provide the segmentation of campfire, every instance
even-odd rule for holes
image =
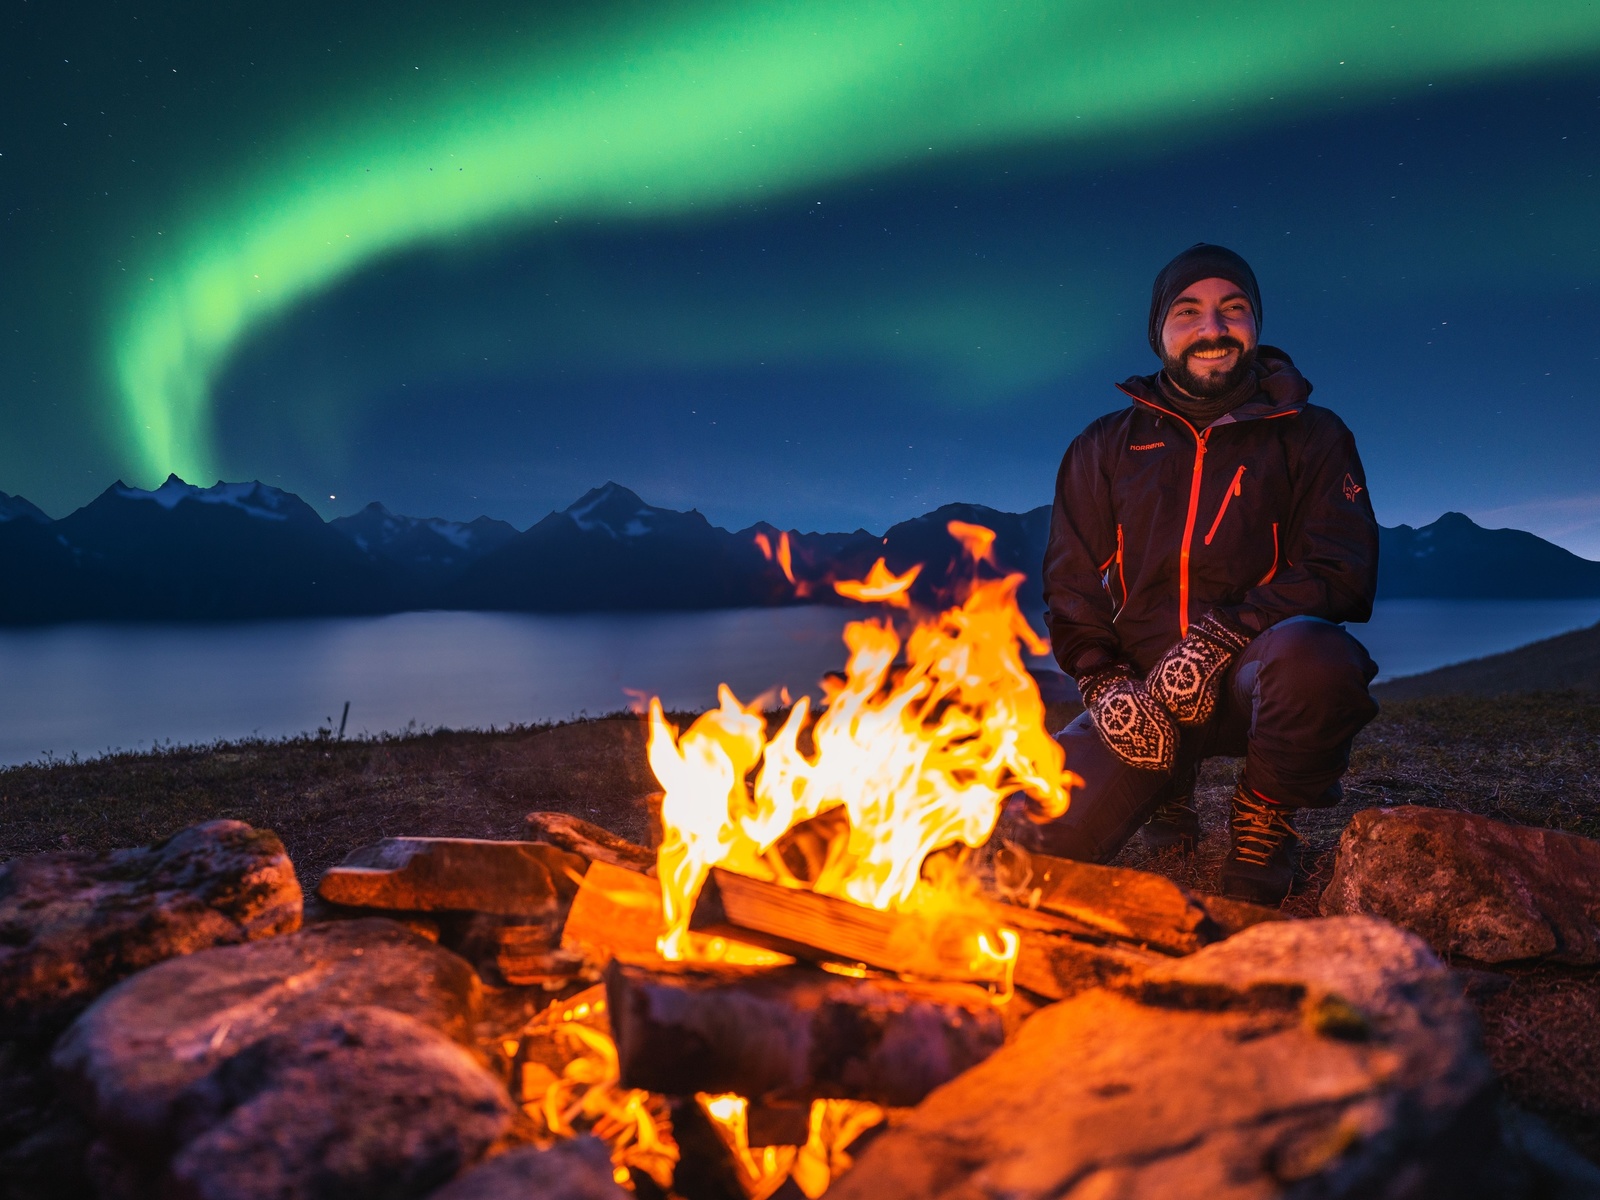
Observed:
[[[787,1183],[814,1200],[849,1163],[848,1147],[897,1105],[908,1105],[997,1046],[1020,943],[1014,915],[995,903],[972,870],[971,853],[987,842],[1006,798],[1021,792],[1044,817],[1063,813],[1076,780],[1044,724],[1044,707],[1021,653],[1046,649],[1015,604],[1021,575],[994,572],[990,529],[950,522],[971,569],[968,585],[943,611],[920,611],[910,597],[920,567],[895,575],[880,558],[863,579],[833,582],[837,594],[879,610],[845,627],[846,670],[827,681],[821,706],[799,699],[774,731],[759,701],[746,707],[723,685],[717,706],[680,732],[653,699],[648,706],[648,761],[662,788],[655,876],[596,861],[584,875],[566,922],[562,945],[611,961],[605,983],[546,1008],[513,1046],[516,1085],[528,1116],[552,1139],[592,1133],[609,1146],[617,1180],[639,1191],[686,1191],[682,1175],[688,1144],[714,1137],[725,1190],[761,1200]],[[786,539],[762,547],[795,583]],[[817,1030],[829,1030],[832,1045],[816,1045]]]
[[[820,703],[769,714],[723,690],[717,708],[678,729],[654,703],[644,724],[609,722],[604,734],[648,757],[661,786],[655,851],[559,810],[528,813],[522,840],[389,836],[356,848],[322,874],[310,924],[294,866],[275,835],[216,819],[138,850],[34,855],[4,866],[15,943],[0,958],[28,1038],[25,1086],[73,1105],[27,1166],[41,1194],[385,1195],[633,1194],[658,1200],[867,1200],[988,1193],[1038,1198],[1080,1191],[1199,1195],[1224,1178],[1255,1194],[1348,1193],[1393,1178],[1423,1195],[1460,1195],[1462,1178],[1500,1178],[1492,1074],[1458,983],[1417,938],[1369,915],[1288,921],[1277,911],[1195,893],[1160,875],[986,844],[1008,799],[1058,814],[1073,786],[1020,653],[1041,646],[1015,608],[1017,581],[992,568],[987,530],[950,526],[972,569],[959,595],[928,605],[926,583],[879,560],[859,579],[827,583],[846,599],[876,606],[847,627],[848,664]]]

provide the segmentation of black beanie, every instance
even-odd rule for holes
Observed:
[[[1262,323],[1262,307],[1257,280],[1249,264],[1235,252],[1220,246],[1204,243],[1197,243],[1172,259],[1158,274],[1153,285],[1149,322],[1149,343],[1157,355],[1162,356],[1161,333],[1167,312],[1175,300],[1192,284],[1207,278],[1222,278],[1237,284],[1250,300],[1254,310],[1258,334]]]

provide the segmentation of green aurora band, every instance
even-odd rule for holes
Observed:
[[[167,255],[145,262],[113,311],[109,364],[141,470],[158,479],[170,470],[195,480],[212,477],[211,388],[233,349],[263,323],[378,258],[421,243],[485,234],[577,214],[614,220],[659,219],[980,149],[1036,141],[1099,143],[1177,126],[1203,137],[1206,121],[1236,129],[1337,100],[1370,97],[1405,80],[1441,82],[1587,57],[1600,49],[1600,7],[1583,0],[1524,6],[1451,0],[1266,0],[1226,15],[1163,1],[1052,0],[999,7],[984,0],[787,0],[759,5],[721,4],[606,31],[583,45],[510,49],[503,65],[450,95],[399,111],[324,114],[320,135],[301,130],[278,146],[276,168],[243,175],[164,231]]]

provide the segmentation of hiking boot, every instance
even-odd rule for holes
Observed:
[[[1170,797],[1159,804],[1142,829],[1143,840],[1148,848],[1159,853],[1176,848],[1184,855],[1194,854],[1200,835],[1199,818],[1192,791],[1186,794]]]
[[[1286,899],[1295,878],[1299,840],[1292,823],[1293,809],[1281,806],[1255,792],[1240,782],[1232,795],[1231,839],[1230,852],[1221,869],[1220,883],[1223,896],[1269,906],[1278,906]]]

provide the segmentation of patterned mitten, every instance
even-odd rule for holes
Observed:
[[[1125,665],[1117,664],[1084,675],[1078,679],[1079,690],[1096,729],[1109,749],[1128,765],[1148,770],[1171,771],[1175,763],[1179,737],[1177,729],[1167,711]]]
[[[1180,725],[1199,725],[1209,720],[1217,705],[1223,676],[1236,655],[1249,644],[1250,636],[1243,628],[1227,622],[1211,611],[1189,629],[1189,633],[1158,660],[1147,677],[1148,690],[1173,716]]]

